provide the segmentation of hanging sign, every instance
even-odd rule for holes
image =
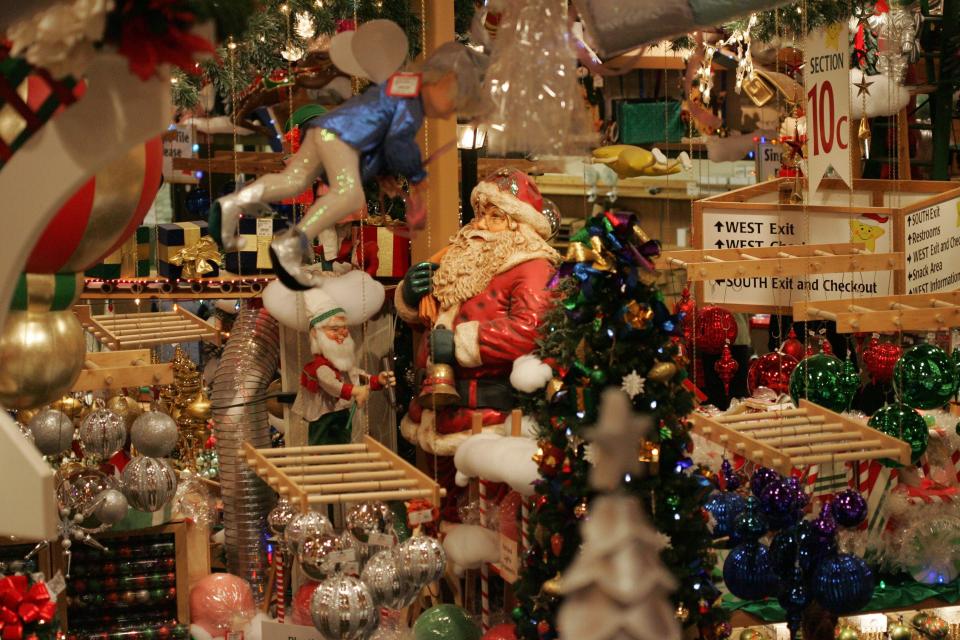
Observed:
[[[906,271],[906,294],[923,294],[960,289],[960,245],[960,198],[955,198],[905,215],[905,246],[907,266]]]
[[[813,192],[817,190],[822,179],[831,166],[846,185],[851,186],[850,94],[848,26],[843,21],[809,33],[804,43],[805,61],[804,73],[805,107],[808,140],[806,146],[809,190]]]

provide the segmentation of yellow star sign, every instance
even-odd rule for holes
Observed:
[[[842,27],[842,23],[837,22],[837,23],[832,24],[825,28],[825,46],[838,51],[840,47],[839,42],[839,37]]]

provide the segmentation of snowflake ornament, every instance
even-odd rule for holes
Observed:
[[[644,393],[645,381],[647,381],[634,370],[632,372],[623,378],[621,387],[624,392],[629,396],[632,401],[636,395]]]

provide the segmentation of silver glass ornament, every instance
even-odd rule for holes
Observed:
[[[385,503],[378,501],[355,504],[346,514],[345,521],[347,531],[359,542],[376,546],[392,546],[395,536],[393,529],[393,513]]]
[[[310,578],[317,580],[323,580],[337,573],[356,573],[357,560],[354,549],[347,547],[340,536],[328,534],[309,534],[301,541],[299,554],[301,567]]]
[[[401,578],[397,566],[397,556],[392,549],[384,549],[373,555],[365,565],[361,574],[361,580],[366,584],[378,606],[393,609],[401,609],[409,605],[407,601],[415,598],[420,589],[417,585],[404,582]]]
[[[130,431],[131,443],[139,453],[146,456],[162,458],[168,456],[176,446],[179,436],[177,424],[171,416],[158,411],[150,411],[141,415],[134,420]]]
[[[88,455],[94,455],[103,458],[108,458],[122,448],[125,444],[127,435],[125,421],[121,416],[108,409],[96,409],[87,415],[80,423],[79,436],[84,452]]]
[[[300,550],[300,546],[306,537],[320,534],[329,535],[334,534],[334,528],[327,517],[315,511],[310,511],[304,514],[299,514],[292,518],[285,528],[284,537],[285,551],[291,557],[296,556]]]
[[[125,518],[129,509],[129,504],[127,499],[121,491],[114,489],[108,489],[101,492],[95,501],[94,514],[99,521],[105,524],[116,524]]]
[[[163,459],[144,456],[137,456],[130,461],[125,468],[122,475],[124,493],[133,508],[146,512],[155,512],[164,507],[174,496],[177,486],[177,475],[170,463]]]
[[[80,514],[85,518],[94,513],[98,496],[103,492],[115,487],[114,481],[100,470],[92,467],[84,467],[65,474],[58,474],[56,491],[58,506],[63,513]]]
[[[267,523],[270,530],[275,536],[282,536],[287,526],[293,518],[298,515],[298,511],[288,499],[284,497],[280,497],[274,507],[267,516]]]
[[[29,440],[32,443],[34,443],[34,436],[31,430],[25,425],[22,423],[16,422],[18,429],[22,436]]]
[[[52,455],[60,453],[70,448],[74,434],[74,425],[71,419],[64,413],[53,409],[49,409],[40,412],[30,420],[28,427],[33,435],[34,442],[39,451],[45,455]]]
[[[374,633],[379,623],[379,610],[369,590],[361,580],[355,577],[343,575],[336,575],[322,582],[312,596],[310,608],[313,623],[325,640],[366,640]]]
[[[423,587],[439,579],[443,576],[446,560],[444,551],[440,542],[430,536],[416,536],[408,539],[394,550],[399,576],[403,582],[417,585],[417,592]]]

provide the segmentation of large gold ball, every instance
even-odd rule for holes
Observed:
[[[82,326],[70,310],[58,311],[10,311],[0,337],[0,404],[13,409],[30,409],[45,405],[63,396],[78,378],[85,359],[86,348]]]
[[[118,395],[109,399],[107,403],[107,408],[123,418],[127,431],[131,428],[133,421],[143,413],[143,408],[134,398],[124,395]]]
[[[678,371],[677,365],[671,362],[659,362],[651,367],[647,375],[647,378],[658,382],[665,382],[671,379]]]

